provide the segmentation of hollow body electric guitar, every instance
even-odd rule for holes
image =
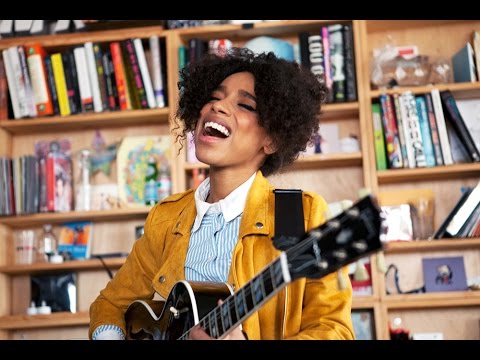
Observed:
[[[281,255],[241,288],[234,293],[227,283],[214,283],[179,281],[174,285],[165,302],[149,302],[137,300],[130,304],[125,314],[127,333],[127,339],[142,339],[165,340],[188,339],[190,330],[198,324],[213,338],[222,339],[289,283],[299,278],[320,278],[338,270],[344,266],[381,249],[386,227],[384,217],[375,201],[370,195],[357,202],[350,208],[322,225],[307,232],[300,238],[274,239],[278,248],[282,250]],[[219,299],[223,300],[222,304],[218,304]],[[284,245],[278,247],[278,241]]]

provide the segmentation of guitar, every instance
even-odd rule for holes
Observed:
[[[136,300],[129,305],[125,314],[127,333],[126,339],[181,340],[188,339],[191,328],[198,324],[213,338],[222,339],[289,283],[299,278],[320,278],[339,269],[344,266],[381,249],[386,230],[385,218],[372,196],[366,196],[351,207],[322,225],[307,232],[300,238],[274,239],[274,244],[283,243],[281,255],[235,293],[228,283],[215,283],[179,281],[174,285],[165,302]],[[218,305],[219,298],[223,300],[222,304]]]

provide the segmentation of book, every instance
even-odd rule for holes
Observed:
[[[333,102],[345,102],[346,96],[346,85],[345,62],[343,31],[343,25],[341,24],[328,25],[330,41],[330,54],[332,74],[332,80]]]
[[[431,90],[431,95],[433,106],[434,111],[437,124],[437,128],[440,141],[441,149],[443,157],[443,161],[444,165],[452,165],[453,161],[450,144],[447,131],[445,119],[439,90],[435,88]]]
[[[425,98],[429,123],[430,130],[434,152],[436,165],[439,166],[444,164],[443,159],[442,150],[439,135],[435,113],[433,106],[432,97],[430,93],[426,93],[424,96]]]
[[[473,47],[468,41],[458,52],[453,55],[451,59],[452,63],[454,82],[473,82],[477,81],[476,65],[475,64]]]
[[[91,42],[85,42],[84,45],[86,57],[87,66],[89,77],[89,81],[91,86],[91,90],[93,99],[94,112],[100,112],[104,111],[100,88],[99,77],[97,70],[94,48],[94,44]]]
[[[356,75],[355,56],[353,35],[352,26],[349,24],[345,24],[343,27],[344,58],[345,65],[346,85],[346,101],[357,101],[357,82]]]
[[[431,131],[430,126],[429,115],[427,111],[426,101],[424,96],[420,95],[415,97],[416,103],[420,129],[423,143],[424,147],[426,166],[428,167],[432,167],[436,166],[436,163]]]
[[[480,181],[471,191],[468,196],[463,203],[459,207],[455,209],[455,212],[448,224],[445,230],[445,236],[451,237],[455,237],[464,225],[465,223],[480,203]]]
[[[60,110],[60,116],[67,116],[71,114],[68,93],[65,76],[62,58],[62,53],[56,53],[51,55],[51,59],[56,89],[57,89],[58,99]]]
[[[377,170],[387,170],[387,163],[385,147],[383,127],[382,124],[380,106],[377,102],[372,105],[372,115],[374,134],[375,150],[376,164]]]
[[[158,36],[154,35],[149,38],[150,54],[151,62],[151,68],[150,73],[157,107],[162,108],[166,106],[166,93],[164,85],[163,76],[162,58],[161,55],[162,54],[160,40]]]
[[[475,143],[477,149],[480,149],[480,99],[463,99],[459,100],[455,100],[459,111],[471,136]]]
[[[385,144],[387,151],[387,160],[389,168],[402,168],[403,166],[402,152],[399,137],[399,132],[394,112],[392,96],[387,94],[381,94],[379,98],[380,101],[381,115]]]
[[[426,166],[425,152],[420,127],[419,118],[417,110],[415,97],[412,92],[408,91],[401,94],[399,99],[400,103],[400,109],[404,128],[409,166],[411,168],[418,168]]]
[[[81,46],[76,48],[73,50],[74,54],[76,67],[78,78],[79,91],[82,109],[82,112],[89,112],[94,110],[92,90],[87,64],[87,61],[85,47]]]
[[[69,222],[61,224],[59,228],[58,244],[57,248],[58,252],[68,258],[76,260],[90,258],[90,254],[93,238],[93,221],[78,221],[76,222]]]
[[[455,99],[452,94],[449,90],[445,90],[440,92],[444,113],[453,126],[459,137],[466,149],[472,161],[476,162],[480,162],[480,151],[477,147],[468,128],[467,127],[459,110],[456,103]]]

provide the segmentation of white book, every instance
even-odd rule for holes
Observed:
[[[432,101],[436,120],[437,124],[437,128],[441,146],[444,164],[449,165],[453,164],[453,159],[452,157],[450,144],[445,121],[439,90],[435,88],[431,90]]]
[[[87,66],[92,93],[93,97],[94,111],[97,112],[101,112],[104,110],[103,107],[101,95],[100,90],[98,75],[93,47],[93,42],[86,42],[84,45],[86,54]]]
[[[405,92],[399,96],[400,110],[402,118],[402,122],[404,129],[405,138],[408,162],[410,168],[426,167],[426,161],[424,148],[416,105],[415,96],[410,92]]]
[[[465,222],[473,212],[480,202],[480,181],[471,192],[468,197],[463,204],[458,210],[448,225],[446,231],[452,236],[456,236]]]
[[[133,39],[134,48],[137,56],[137,59],[146,95],[149,108],[155,108],[157,104],[154,94],[152,83],[146,60],[145,54],[142,42],[142,40],[138,38]]]
[[[33,24],[34,20],[15,20],[14,23],[14,29],[16,36],[21,36],[28,35]]]
[[[477,149],[480,151],[480,99],[466,99],[462,100],[456,100],[457,106],[468,130],[469,131]]]
[[[163,85],[162,74],[160,42],[158,36],[151,36],[149,39],[152,67],[152,79],[155,96],[157,103],[157,107],[161,108],[166,106],[165,105],[164,87]]]
[[[17,91],[17,96],[19,107],[19,118],[28,117],[30,113],[28,106],[27,95],[24,78],[20,61],[18,50],[16,46],[7,49],[10,62],[11,68],[13,72],[13,78],[15,83],[15,87]]]
[[[74,55],[77,74],[79,86],[79,89],[82,106],[83,111],[88,111],[92,110],[93,106],[93,101],[92,88],[88,69],[87,64],[86,51],[84,47],[78,47],[74,49]]]
[[[18,119],[22,117],[20,109],[20,106],[17,93],[16,81],[15,80],[14,71],[11,63],[9,54],[7,49],[2,51],[5,68],[9,93],[12,105],[14,118]]]
[[[36,107],[34,93],[27,64],[25,52],[23,46],[18,46],[17,49],[19,57],[22,73],[23,80],[25,88],[27,105],[30,118],[31,117],[35,117],[38,115]]]

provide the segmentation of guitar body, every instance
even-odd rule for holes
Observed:
[[[233,294],[232,288],[226,283],[193,282],[183,281],[179,281],[174,286],[167,297],[166,301],[149,301],[137,300],[130,304],[125,313],[126,328],[127,332],[126,337],[129,340],[176,340],[195,325],[207,314],[218,305],[219,300],[224,299]]]

